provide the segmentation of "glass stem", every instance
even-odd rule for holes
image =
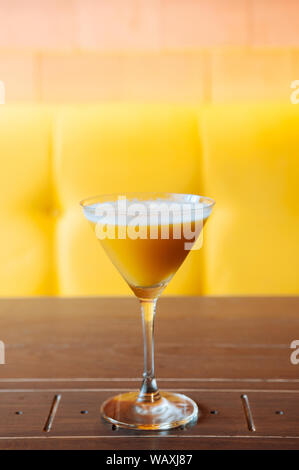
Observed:
[[[140,298],[143,328],[144,348],[144,369],[142,386],[139,394],[138,401],[147,402],[154,402],[161,398],[160,396],[154,373],[154,322],[156,305],[157,299],[151,300],[141,300]]]

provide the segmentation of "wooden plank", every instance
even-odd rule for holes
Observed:
[[[160,388],[184,392],[198,403],[201,415],[196,425],[165,432],[147,433],[121,429],[115,430],[101,419],[99,411],[101,402],[111,395],[139,387],[142,370],[142,349],[141,326],[136,299],[39,299],[4,299],[0,301],[0,338],[6,345],[6,364],[0,367],[0,449],[16,448],[97,449],[126,449],[131,445],[137,449],[214,449],[245,448],[254,449],[299,449],[299,379],[297,367],[290,363],[290,343],[294,340],[299,322],[299,298],[161,298],[156,327],[157,372]]]
[[[101,421],[99,412],[100,404],[112,394],[121,393],[124,389],[107,388],[103,390],[95,389],[94,391],[71,389],[54,393],[37,389],[2,391],[0,413],[1,418],[0,435],[5,437],[7,430],[11,429],[12,435],[18,435],[23,429],[21,425],[28,426],[28,419],[39,417],[36,431],[42,432],[52,407],[54,397],[61,395],[62,399],[53,425],[50,431],[59,434],[89,435],[105,433],[112,427]],[[215,432],[215,421],[221,435],[235,435],[246,434],[251,435],[242,406],[242,394],[237,390],[185,390],[180,391],[189,395],[198,403],[200,414],[197,425],[186,428],[189,434],[194,435],[199,433],[208,434]],[[274,395],[272,391],[264,390],[254,392],[246,391],[256,426],[256,432],[265,435],[283,435],[299,437],[298,414],[298,397],[299,391],[293,391],[281,393],[277,390]],[[8,421],[19,409],[24,417]],[[177,433],[177,430],[172,430],[167,434]],[[127,431],[119,429],[121,433],[127,433]],[[133,435],[131,430],[128,435]]]
[[[16,391],[14,392],[7,391],[0,394],[0,436],[4,437],[21,436],[25,436],[27,437],[41,434],[46,422],[50,409],[53,397],[53,393],[50,392],[26,393]]]
[[[158,377],[193,378],[219,378],[298,379],[298,368],[290,363],[290,343],[296,336],[296,332],[299,327],[299,298],[163,298],[159,300],[155,332],[156,338],[156,371]],[[34,299],[3,299],[0,303],[0,339],[6,343],[6,364],[4,368],[0,366],[0,377],[23,378],[114,377],[139,377],[142,371],[142,335],[138,301],[134,298],[116,299],[81,299],[38,298]]]
[[[158,384],[161,389],[189,390],[195,388],[221,390],[236,390],[242,393],[246,390],[258,391],[268,390],[273,392],[280,391],[289,393],[293,390],[297,391],[299,386],[298,380],[294,379],[262,379],[258,378],[242,379],[235,379],[215,377],[209,379],[203,378],[163,378],[159,377]],[[80,389],[89,390],[108,388],[121,389],[138,389],[142,382],[141,378],[86,378],[79,377],[75,378],[46,378],[42,379],[36,378],[16,378],[0,378],[0,390],[15,389],[34,389],[49,390],[54,393],[58,390]]]
[[[246,437],[244,438],[227,438],[214,436],[200,436],[198,440],[188,437],[184,439],[180,437],[176,437],[172,439],[165,437],[161,437],[158,442],[157,439],[149,439],[144,437],[136,438],[133,445],[134,450],[239,450],[299,450],[298,439],[262,438],[255,439]],[[117,440],[106,439],[96,436],[84,438],[85,437],[68,437],[64,438],[47,436],[42,438],[32,439],[8,439],[0,440],[0,449],[11,450],[81,450],[109,450],[113,451],[122,450],[128,450],[128,441],[126,437],[122,437],[115,442]]]

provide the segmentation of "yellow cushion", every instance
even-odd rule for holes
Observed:
[[[298,149],[299,125],[299,106],[290,105],[239,105],[208,106],[202,113],[200,129],[203,145],[203,173],[205,193],[216,199],[215,211],[207,225],[205,233],[205,293],[214,295],[263,294],[299,294],[298,274],[299,256],[298,244],[299,236],[299,153]]]
[[[169,105],[116,105],[82,106],[62,109],[55,125],[54,168],[58,203],[61,207],[62,215],[58,223],[56,243],[57,251],[57,267],[59,291],[61,295],[87,294],[116,295],[129,294],[130,290],[109,260],[88,225],[78,204],[80,199],[98,194],[121,193],[128,191],[140,191],[201,192],[200,161],[201,154],[198,136],[198,122],[196,110],[189,107]],[[197,294],[201,292],[202,275],[201,254],[195,252],[185,263],[167,289],[167,294]]]
[[[1,195],[0,202],[1,220],[0,243],[0,295],[8,296],[13,295],[31,295],[50,294],[54,292],[53,255],[52,247],[53,221],[50,216],[51,204],[51,171],[50,166],[51,132],[51,118],[48,110],[27,106],[0,106],[0,156],[1,164],[0,179]]]
[[[299,256],[298,244],[299,232],[299,161],[298,156],[299,106],[272,104],[249,105],[245,104],[215,105],[197,108],[187,106],[110,104],[93,106],[0,106],[0,171],[2,228],[0,232],[0,295],[125,295],[131,292],[97,242],[79,206],[79,199],[97,194],[131,191],[160,191],[199,193],[216,198],[216,206],[205,228],[203,249],[190,254],[164,294],[250,295],[255,294],[299,294],[298,272]]]
[[[20,213],[20,211],[13,211],[10,213],[1,213],[5,220],[1,227],[0,238],[1,264],[0,262],[0,296],[19,296],[50,295],[56,293],[55,282],[55,275],[53,263],[53,247],[52,243],[53,227],[53,221],[48,215],[34,211],[29,211],[25,213]]]

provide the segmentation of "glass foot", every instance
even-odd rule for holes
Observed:
[[[153,402],[146,402],[140,401],[139,392],[129,392],[112,397],[104,402],[101,407],[101,413],[104,419],[117,426],[142,430],[164,430],[173,428],[184,425],[197,419],[198,415],[198,408],[196,404],[193,400],[182,394],[166,392],[160,392],[160,398]]]

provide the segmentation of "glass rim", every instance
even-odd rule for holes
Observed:
[[[146,197],[147,195],[149,199],[143,199],[143,201],[149,201],[154,203],[156,200],[150,201],[151,197],[159,196],[163,201],[163,197],[165,197],[165,202],[169,201],[167,197],[173,196],[180,197],[186,196],[199,198],[199,202],[185,201],[173,201],[171,202],[184,203],[184,202],[194,206],[195,207],[191,209],[195,211],[198,204],[203,204],[203,210],[211,209],[215,204],[215,200],[209,197],[191,193],[175,193],[152,191],[154,192],[146,191],[144,192],[140,191],[138,192],[110,193],[104,194],[100,194],[82,199],[79,203],[82,208],[86,210],[92,211],[96,210],[93,205],[97,203],[112,203],[117,201],[117,197],[125,196],[125,198],[138,198],[138,194]],[[117,211],[118,214],[126,214],[126,212]],[[107,199],[101,202],[100,199]],[[137,203],[141,202],[142,204],[142,199]]]

